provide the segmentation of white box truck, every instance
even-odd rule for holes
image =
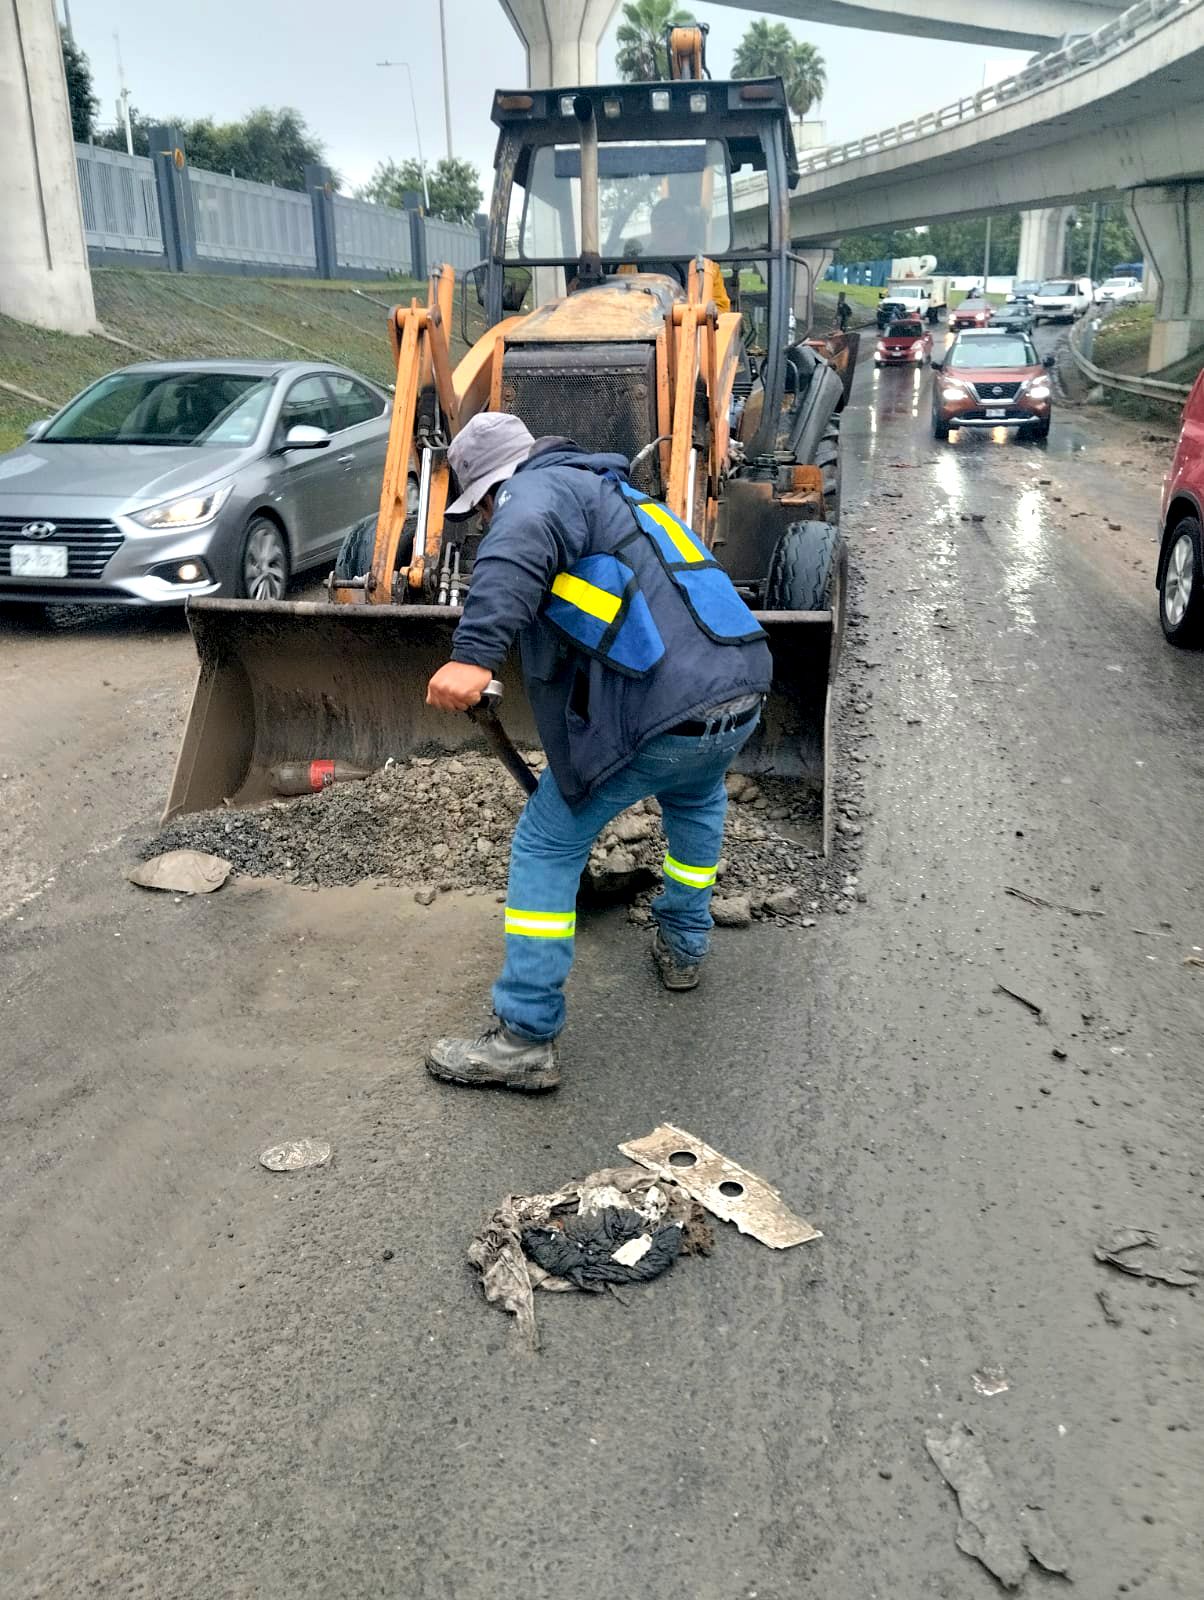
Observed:
[[[880,295],[881,300],[902,305],[908,313],[926,318],[929,323],[937,323],[942,313],[948,314],[948,278],[943,276],[908,277],[890,278]]]

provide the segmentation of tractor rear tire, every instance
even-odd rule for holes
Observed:
[[[822,473],[825,518],[831,524],[838,524],[840,517],[841,499],[840,433],[841,415],[837,413],[832,416],[817,448],[815,464]]]

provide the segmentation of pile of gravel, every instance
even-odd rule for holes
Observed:
[[[419,757],[386,767],[363,781],[339,784],[311,797],[275,801],[256,809],[212,811],[176,819],[142,849],[144,859],[167,849],[197,849],[224,857],[241,873],[322,888],[369,880],[414,887],[422,904],[449,890],[498,891],[505,889],[510,840],[523,800],[515,782],[492,756],[465,752],[456,757]],[[812,798],[794,782],[771,778],[754,780],[732,773],[727,780],[731,796],[714,911],[720,925],[743,926],[755,918],[810,925],[823,909],[846,911],[855,903],[859,824],[842,817],[837,854],[825,862],[817,852],[818,830]],[[649,799],[623,814],[603,833],[590,858],[595,880],[627,881],[641,867],[658,876],[665,847],[657,803]],[[647,889],[634,899],[629,915],[635,923],[647,921]],[[531,751],[532,765],[542,766],[542,757]]]

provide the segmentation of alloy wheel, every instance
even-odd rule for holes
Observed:
[[[1164,612],[1169,626],[1176,627],[1181,623],[1190,603],[1194,579],[1194,547],[1191,535],[1185,532],[1179,535],[1169,554],[1164,580]]]

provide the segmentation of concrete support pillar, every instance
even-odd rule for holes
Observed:
[[[598,82],[598,46],[618,6],[618,0],[555,0],[551,5],[545,0],[501,0],[502,8],[524,45],[527,53],[528,85],[532,87],[567,86],[594,84]]]
[[[182,272],[197,271],[199,263],[193,193],[182,136],[174,125],[154,125],[148,131],[150,154],[154,168],[165,254],[170,270]]]
[[[1069,207],[1022,211],[1016,276],[1021,279],[1040,280],[1056,276],[1064,270],[1065,243],[1067,226],[1071,211]]]
[[[306,189],[310,196],[313,215],[316,272],[319,279],[334,279],[337,275],[337,262],[338,246],[333,198],[334,189],[331,169],[323,164],[306,164],[304,171]]]
[[[3,197],[3,224],[0,228],[0,313],[48,329],[80,334],[95,330],[96,320],[58,25],[53,0],[0,0],[0,193]]]
[[[1126,196],[1126,209],[1148,265],[1153,266],[1159,284],[1148,369],[1154,373],[1180,360],[1204,344],[1204,182],[1130,189]]]

